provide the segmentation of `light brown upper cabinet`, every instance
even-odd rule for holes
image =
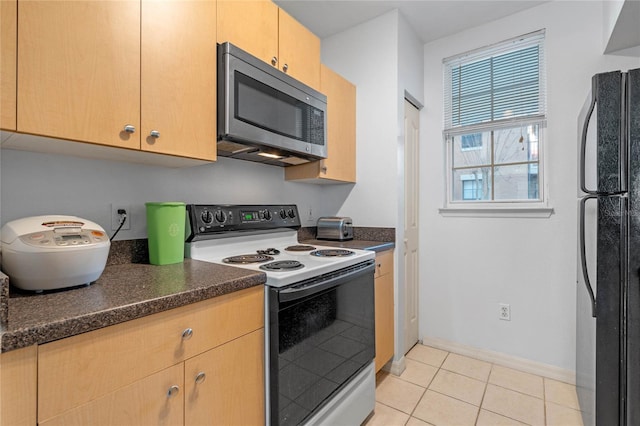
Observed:
[[[323,64],[321,68],[321,84],[320,91],[327,96],[327,142],[328,154],[326,159],[296,166],[285,167],[285,180],[296,180],[314,183],[353,183],[356,179],[356,87],[348,81]]]
[[[216,0],[196,2],[141,0],[124,0],[119,2],[97,1],[54,2],[48,1],[20,1],[18,15],[18,104],[17,131],[27,133],[207,160],[216,160],[215,129],[216,113],[216,52],[215,44]]]
[[[268,0],[241,1],[235,0],[218,0],[217,43],[229,42],[279,69],[294,78],[315,89],[320,88],[320,39],[272,2]]]
[[[0,3],[0,129],[11,130],[16,130],[16,71],[17,27],[17,0],[2,0]]]
[[[230,42],[265,62],[277,65],[278,55],[278,6],[269,0],[240,1],[236,0],[218,0],[217,6],[218,10],[217,29],[217,43]]]

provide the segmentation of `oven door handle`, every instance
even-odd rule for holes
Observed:
[[[279,291],[278,293],[279,302],[289,302],[305,298],[309,296],[337,286],[343,284],[356,278],[368,274],[373,274],[375,271],[375,263],[372,263],[356,271],[337,276],[320,282],[287,288]]]

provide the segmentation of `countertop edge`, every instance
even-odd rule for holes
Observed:
[[[106,310],[94,312],[79,316],[12,330],[0,330],[0,353],[23,348],[36,344],[42,344],[88,332],[177,308],[256,286],[266,284],[266,273],[256,273],[249,275],[229,280],[215,285],[202,287],[178,293],[125,305]]]

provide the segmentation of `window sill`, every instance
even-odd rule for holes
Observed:
[[[554,213],[554,209],[550,207],[489,207],[485,206],[479,207],[466,206],[464,207],[454,207],[440,208],[439,213],[444,217],[475,217],[512,218],[548,218]]]

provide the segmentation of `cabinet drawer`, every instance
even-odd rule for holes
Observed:
[[[263,327],[264,319],[263,286],[258,286],[160,313],[39,346],[38,363],[38,420],[44,421],[65,411],[102,396],[242,335]]]
[[[393,272],[393,256],[394,250],[388,250],[383,252],[377,253],[375,261],[376,263],[376,269],[375,276],[376,278]]]
[[[42,426],[82,426],[86,425],[99,426],[124,425],[182,425],[184,413],[183,394],[184,371],[182,363],[171,367],[74,409],[41,423]]]

